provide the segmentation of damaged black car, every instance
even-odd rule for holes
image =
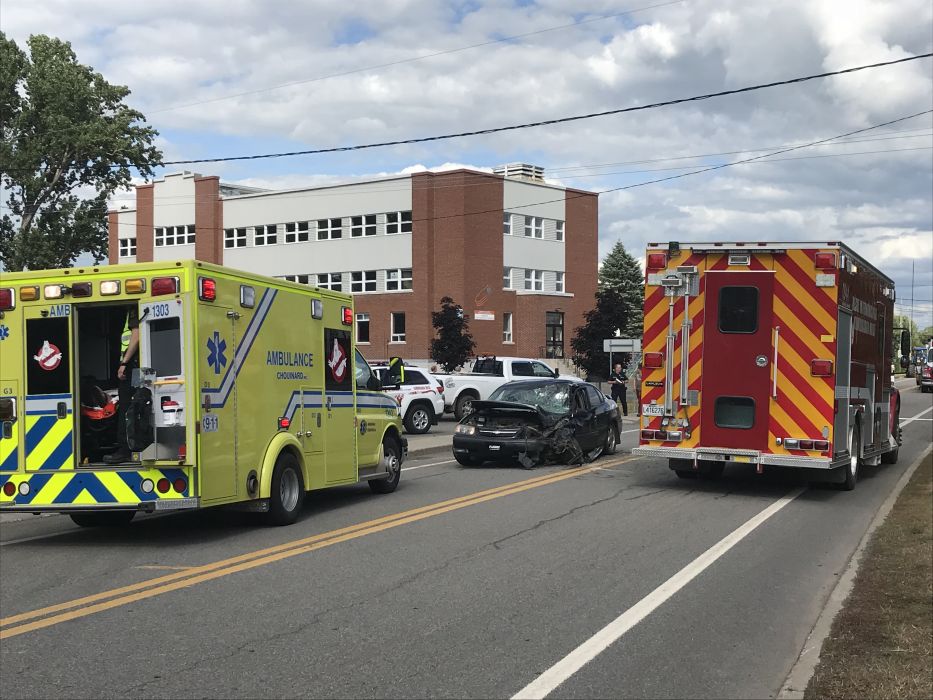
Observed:
[[[463,418],[456,427],[453,439],[453,454],[458,463],[465,466],[477,466],[489,460],[499,463],[516,462],[526,468],[546,463],[579,464],[594,460],[602,454],[615,452],[621,430],[617,404],[590,384],[572,380],[542,379],[511,382],[500,387],[486,401],[473,401],[471,413]]]

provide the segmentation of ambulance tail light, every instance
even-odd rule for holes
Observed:
[[[43,289],[43,295],[45,299],[58,299],[62,297],[64,293],[63,286],[58,284],[56,285],[45,285]]]
[[[134,294],[144,293],[146,289],[146,284],[145,279],[139,278],[134,278],[125,280],[124,288],[127,293]]]
[[[833,253],[824,252],[822,253],[816,253],[814,256],[815,268],[822,270],[832,270],[836,269],[836,255]]]
[[[203,301],[208,301],[212,302],[216,300],[216,284],[215,279],[203,277],[198,277],[198,289],[199,299]]]
[[[832,360],[819,359],[815,359],[810,362],[811,375],[817,377],[830,377],[833,373],[833,364]]]
[[[342,307],[341,311],[342,313],[342,323],[348,326],[353,324],[353,310],[349,307]]]
[[[0,311],[7,311],[12,310],[15,306],[15,302],[13,290],[12,288],[2,288],[0,291]]]
[[[174,490],[178,493],[184,493],[187,487],[187,482],[183,477],[179,477],[174,480],[172,485]]]
[[[664,269],[667,264],[667,255],[664,253],[650,253],[647,255],[646,268],[649,270],[657,270]]]
[[[163,494],[168,492],[171,486],[169,479],[163,477],[159,479],[156,485],[156,489]]]
[[[8,497],[12,497],[16,492],[16,488],[15,484],[11,481],[7,481],[3,486],[3,491],[4,495]]]
[[[663,361],[663,354],[659,352],[653,352],[649,353],[645,353],[643,357],[643,366],[648,369],[657,369],[662,367]]]
[[[79,282],[72,285],[71,290],[72,296],[76,298],[83,298],[92,296],[93,290],[91,282]]]
[[[34,301],[39,299],[39,290],[38,286],[20,287],[19,294],[20,301]]]
[[[179,279],[176,277],[159,277],[151,279],[151,294],[154,296],[172,294],[178,293],[179,283]]]
[[[120,282],[116,280],[110,280],[100,282],[100,294],[104,296],[116,295],[120,293]]]
[[[286,417],[280,417],[278,420],[278,428],[281,430],[288,430],[290,426],[290,418]]]

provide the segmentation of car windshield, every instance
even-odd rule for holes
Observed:
[[[490,396],[490,400],[497,401],[505,401],[533,405],[547,412],[557,414],[563,414],[568,412],[570,408],[570,389],[568,385],[560,383],[548,384],[535,384],[525,385],[521,384],[505,385],[499,388]]]

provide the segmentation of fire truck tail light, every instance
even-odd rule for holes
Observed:
[[[814,440],[798,440],[798,448],[802,450],[810,450],[814,449]]]
[[[796,439],[785,438],[783,442],[785,449],[798,449],[798,445],[799,441]]]
[[[833,253],[828,253],[825,252],[821,253],[816,253],[814,256],[815,268],[822,270],[831,270],[836,269],[836,255]]]
[[[93,290],[91,282],[79,282],[72,285],[71,290],[72,296],[78,298],[88,297],[92,296]]]
[[[104,281],[100,283],[100,294],[106,296],[120,294],[120,282],[116,280],[112,280],[110,281]]]
[[[199,277],[198,280],[199,298],[200,300],[213,302],[216,298],[216,283],[213,278]]]
[[[814,450],[825,451],[829,449],[829,445],[828,441],[823,440],[814,441]]]
[[[655,439],[656,431],[652,430],[641,430],[641,438],[645,440],[651,440]]]
[[[815,359],[810,362],[811,374],[812,376],[821,377],[828,377],[833,375],[833,364],[832,360],[819,359]]]
[[[37,286],[20,287],[19,294],[20,301],[33,301],[39,299],[39,290]],[[0,295],[2,295],[2,290],[0,290]],[[2,303],[0,303],[0,307],[2,307]]]
[[[8,311],[13,309],[15,305],[13,290],[12,288],[2,288],[0,291],[0,311]],[[22,296],[22,289],[21,294]]]
[[[145,292],[146,288],[146,284],[145,279],[139,278],[125,279],[125,290],[127,293],[136,294]]]
[[[652,352],[650,353],[645,353],[643,359],[643,364],[646,369],[656,369],[661,367],[663,362],[663,355],[659,352]]]
[[[667,257],[665,253],[648,253],[646,267],[650,270],[655,270],[664,269],[667,264]]]
[[[177,294],[179,286],[179,281],[177,277],[159,277],[157,278],[153,278],[151,282],[152,295],[154,296],[170,294]]]

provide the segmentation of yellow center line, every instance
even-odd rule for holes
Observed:
[[[580,467],[519,482],[410,510],[294,541],[120,588],[4,618],[0,622],[4,626],[40,617],[44,619],[0,630],[0,640],[86,616],[173,591],[310,552],[343,542],[415,522],[463,508],[625,463],[635,457],[627,457],[599,467]]]

